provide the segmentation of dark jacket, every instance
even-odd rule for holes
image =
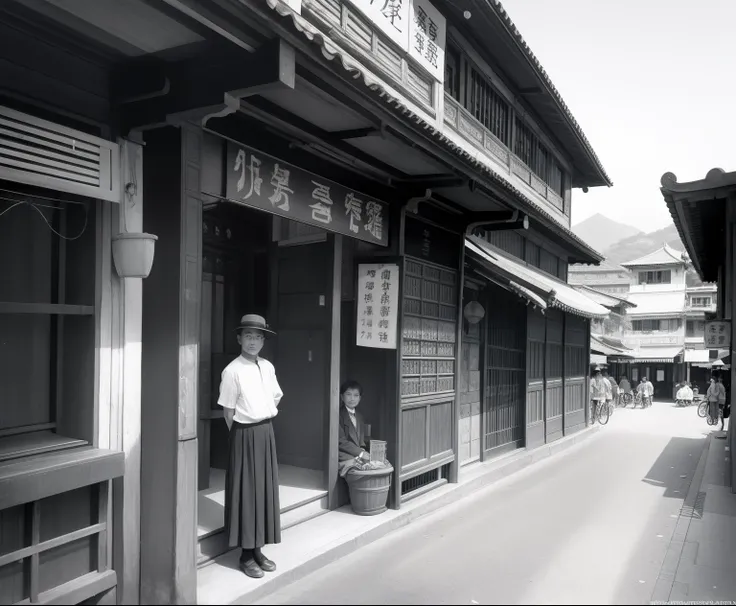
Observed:
[[[344,461],[355,458],[360,455],[362,451],[366,450],[365,439],[365,426],[363,418],[360,412],[356,410],[357,431],[350,418],[350,414],[343,404],[340,409],[339,422],[339,461]]]

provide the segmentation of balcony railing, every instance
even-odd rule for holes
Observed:
[[[508,174],[517,176],[547,202],[559,213],[564,213],[564,199],[558,194],[540,178],[500,140],[449,94],[445,94],[444,117],[444,122],[466,140],[482,150],[508,169]]]

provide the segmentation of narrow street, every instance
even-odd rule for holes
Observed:
[[[565,453],[542,462],[455,505],[423,519],[268,597],[262,604],[649,604],[664,556],[710,429],[697,415],[695,407],[677,408],[670,402],[657,402],[648,410],[619,409],[597,435]]]

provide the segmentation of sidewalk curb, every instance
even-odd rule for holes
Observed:
[[[651,603],[665,603],[670,601],[670,597],[674,586],[676,575],[685,546],[686,539],[698,495],[702,486],[712,439],[712,433],[707,438],[678,517],[674,533],[667,549],[664,561],[660,570],[651,599]]]
[[[366,546],[419,519],[457,502],[523,470],[564,452],[596,436],[601,426],[597,424],[555,442],[542,446],[530,451],[525,450],[497,460],[479,464],[487,467],[473,470],[476,475],[457,484],[447,485],[445,491],[439,490],[435,495],[431,492],[418,498],[422,502],[399,511],[398,515],[352,537],[339,539],[330,544],[321,552],[295,566],[251,587],[244,587],[240,595],[229,601],[230,604],[250,604],[275,593],[297,581],[354,552],[359,548]],[[226,554],[215,561],[228,556]]]

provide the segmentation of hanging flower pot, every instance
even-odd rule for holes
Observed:
[[[112,238],[113,259],[117,273],[122,278],[146,278],[150,273],[154,258],[156,235],[145,233],[121,233]]]

